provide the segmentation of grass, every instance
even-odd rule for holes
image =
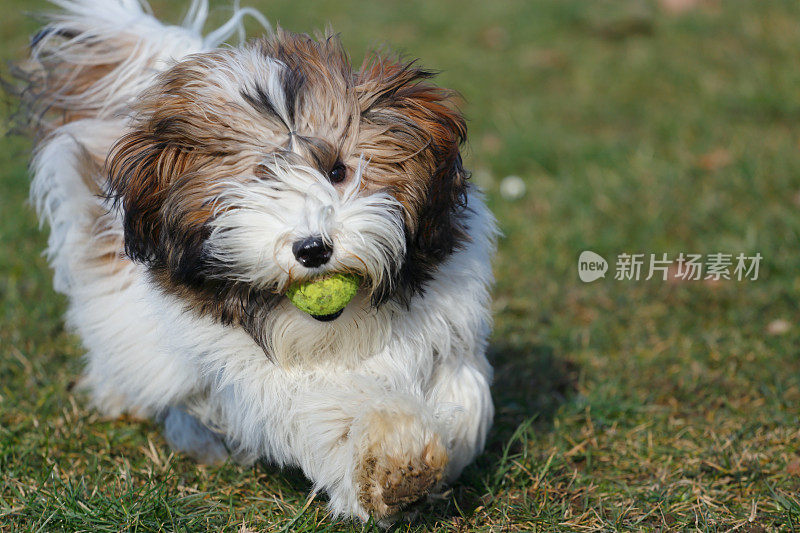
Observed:
[[[385,43],[442,70],[441,82],[463,93],[472,132],[466,160],[486,192],[504,233],[496,262],[495,329],[492,339],[497,417],[487,449],[447,496],[398,531],[601,531],[614,530],[791,531],[800,529],[800,253],[800,4],[794,0],[710,1],[678,15],[645,1],[511,0],[495,3],[411,0],[397,3],[322,0],[301,9],[292,0],[270,0],[261,6],[272,21],[305,32],[332,23],[358,62],[367,48]],[[7,136],[0,145],[0,529],[34,531],[204,530],[253,531],[360,531],[362,526],[329,520],[322,499],[307,500],[309,485],[299,473],[264,466],[203,468],[170,453],[156,426],[142,421],[99,419],[70,388],[81,369],[79,343],[61,324],[65,301],[52,291],[49,271],[40,253],[46,241],[26,203],[28,140]],[[588,248],[612,260],[618,253],[760,253],[764,256],[758,281],[684,282],[601,280],[585,285],[577,277],[577,256]],[[6,0],[0,30],[2,60],[20,58],[35,23],[21,13],[42,7],[42,0]],[[498,194],[501,177],[518,174],[528,186],[525,196],[513,202]],[[177,3],[158,2],[156,12],[179,14]]]

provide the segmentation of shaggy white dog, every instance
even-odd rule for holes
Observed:
[[[426,81],[433,75],[413,63],[375,54],[354,70],[335,35],[313,38],[279,30],[239,48],[218,46],[239,29],[242,15],[263,16],[241,8],[227,24],[203,37],[207,3],[196,0],[183,27],[160,24],[137,0],[54,0],[60,10],[33,39],[31,57],[21,70],[28,83],[22,95],[38,132],[31,196],[42,219],[51,226],[48,252],[55,275],[54,287],[69,297],[68,323],[82,338],[87,351],[84,383],[97,409],[111,416],[124,412],[162,420],[169,445],[203,462],[270,460],[299,467],[330,499],[330,508],[339,515],[386,520],[455,477],[481,450],[494,413],[490,393],[491,368],[485,358],[495,223],[461,165],[459,150],[467,129],[449,94]],[[313,317],[294,307],[284,294],[289,286],[334,272],[357,273],[361,283],[355,298],[339,313]]]

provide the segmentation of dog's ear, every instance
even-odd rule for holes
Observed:
[[[132,131],[117,142],[108,161],[109,192],[112,199],[122,209],[126,254],[134,260],[149,263],[163,260],[165,250],[160,246],[164,222],[162,212],[171,180],[184,172],[189,163],[189,153],[157,137],[151,131]]]
[[[456,96],[453,92],[437,87],[427,81],[435,75],[412,62],[376,57],[365,62],[357,76],[356,89],[363,119],[380,125],[389,142],[404,150],[406,157],[411,153],[416,163],[413,169],[403,163],[402,171],[414,183],[406,184],[401,193],[407,197],[399,198],[413,217],[407,237],[408,253],[401,279],[415,291],[430,277],[433,270],[467,238],[466,229],[462,224],[463,212],[467,202],[468,173],[462,166],[460,148],[466,137],[466,123],[454,102]]]

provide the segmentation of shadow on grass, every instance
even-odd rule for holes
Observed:
[[[549,426],[558,408],[577,389],[578,369],[574,362],[556,356],[551,347],[540,345],[530,345],[518,346],[508,344],[494,343],[489,348],[488,354],[495,370],[495,374],[492,392],[496,411],[493,429],[487,443],[487,453],[501,452],[505,445],[522,423],[534,418],[536,427]]]
[[[465,470],[447,502],[442,502],[420,516],[413,524],[431,526],[458,516],[469,517],[479,506],[488,504],[502,482],[511,459],[524,451],[529,432],[548,431],[557,410],[577,390],[578,368],[573,362],[556,356],[549,346],[525,344],[521,346],[497,342],[489,346],[489,357],[495,369],[495,375],[492,391],[496,411],[494,425],[489,435],[485,451],[473,464]]]

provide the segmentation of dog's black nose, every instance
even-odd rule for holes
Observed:
[[[292,247],[293,253],[299,263],[308,268],[313,268],[318,267],[328,262],[331,256],[333,251],[332,247],[328,244],[319,236],[312,236],[295,242]]]

